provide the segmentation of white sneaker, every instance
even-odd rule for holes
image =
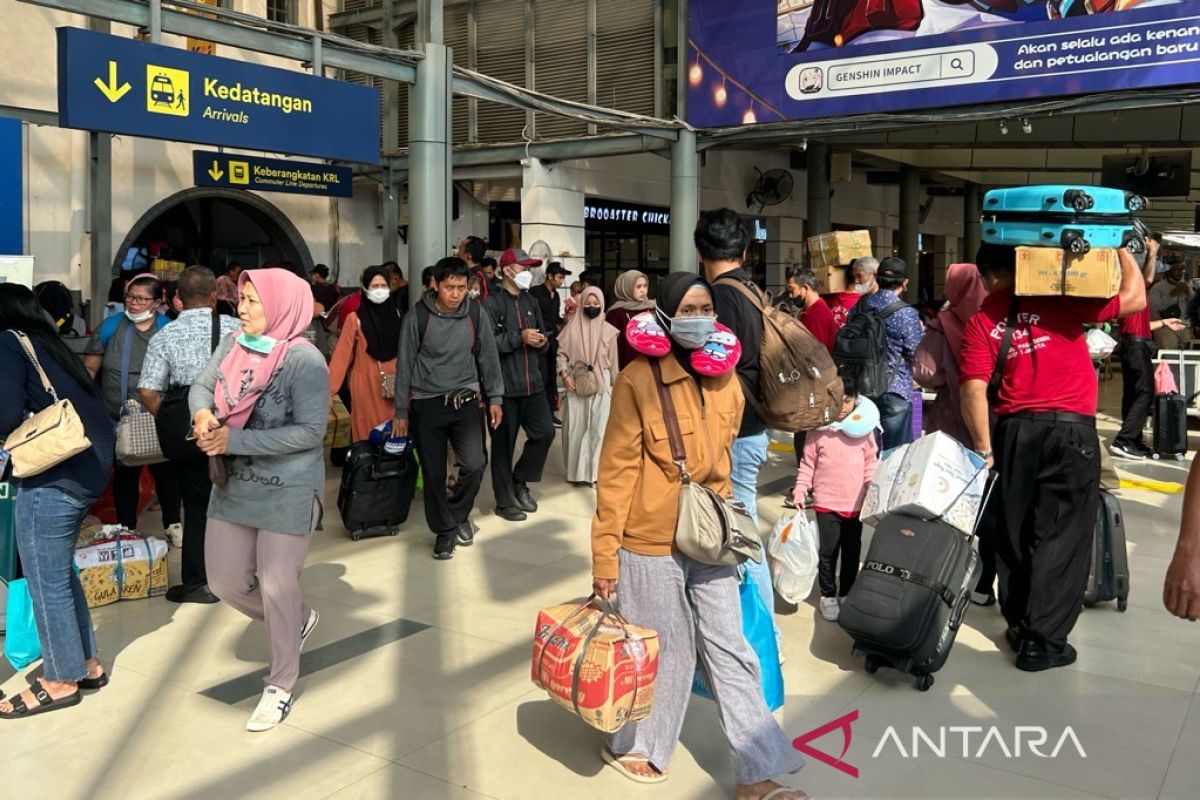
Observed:
[[[839,619],[840,607],[839,602],[837,598],[829,597],[820,597],[820,611],[824,620],[831,622],[835,622]]]
[[[263,732],[271,729],[284,721],[290,712],[292,705],[292,694],[276,686],[267,685],[259,702],[247,723],[246,730],[250,732]]]
[[[180,522],[167,526],[164,534],[168,544],[172,548],[178,549],[182,547],[183,539],[183,528]]]
[[[301,634],[300,649],[302,651],[307,640],[315,628],[319,621],[319,614],[315,609],[311,609],[308,617],[302,628]]]

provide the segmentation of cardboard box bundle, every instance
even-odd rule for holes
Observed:
[[[186,267],[185,262],[169,260],[160,258],[151,259],[151,271],[161,280],[167,282],[178,280],[180,276]]]
[[[857,230],[855,231],[840,231],[822,234],[808,238],[807,242],[812,269],[820,276],[822,271],[849,265],[857,258],[873,256],[869,230]],[[841,291],[836,288],[830,291]]]
[[[542,609],[537,616],[532,659],[532,680],[538,687],[545,689],[553,700],[599,730],[612,733],[628,722],[644,719],[651,714],[659,659],[659,640],[656,632],[624,623],[589,604],[569,603]],[[593,638],[591,633],[598,625],[599,630]],[[577,685],[577,694],[572,698],[573,688]],[[579,658],[586,641],[587,650]]]
[[[822,267],[814,269],[817,293],[822,295],[835,294],[846,291],[847,285],[846,267]]]
[[[88,607],[94,608],[129,599],[142,599],[163,594],[167,591],[167,544],[162,540],[112,526],[106,526],[101,535],[93,539],[94,544],[75,551],[75,564],[78,569]]]
[[[1018,247],[1016,257],[1016,294],[1020,296],[1064,296],[1102,298],[1111,298],[1119,292],[1122,274],[1117,251],[1110,249],[1094,249],[1083,255],[1067,254],[1062,249]]]
[[[340,448],[349,447],[351,443],[350,415],[344,403],[340,398],[336,396],[332,398],[323,445],[324,448]]]
[[[915,442],[890,450],[879,464],[863,505],[860,518],[867,524],[876,525],[881,518],[889,514],[903,514],[926,519],[938,517],[967,534],[972,533],[980,510],[987,479],[985,463],[978,455],[944,433],[936,432],[922,437]]]

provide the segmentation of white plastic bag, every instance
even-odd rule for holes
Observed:
[[[786,515],[780,518],[773,528],[767,548],[774,588],[783,599],[792,604],[800,604],[810,595],[818,573],[818,535],[815,522],[802,511],[798,511],[793,515]]]
[[[1092,328],[1086,333],[1085,338],[1088,348],[1090,357],[1094,360],[1102,360],[1108,358],[1116,348],[1117,344],[1116,340],[1104,331],[1098,328]]]

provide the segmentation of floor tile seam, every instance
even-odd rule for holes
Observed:
[[[1156,797],[1161,799],[1164,790],[1178,751],[1179,744],[1183,737],[1183,732],[1186,727],[1188,718],[1193,710],[1196,709],[1196,696],[1194,693],[1190,702],[1189,701],[1188,709],[1181,722],[1172,751],[1162,778]]]
[[[447,731],[442,735],[408,752],[401,754],[390,760],[397,765],[421,771],[415,766],[404,761],[422,751],[444,741],[455,734],[489,716],[500,711],[509,706],[526,700],[532,695],[540,695],[545,691],[534,687],[528,691],[498,706],[487,711],[480,716],[455,727]]]
[[[420,768],[414,766],[392,762],[392,766],[397,766],[437,780],[450,786],[461,788],[479,796],[491,800],[501,800],[496,796],[483,791],[464,784],[459,784]]]
[[[367,780],[375,775],[388,769],[392,766],[390,763],[385,763],[377,769],[338,788],[322,796],[321,800],[328,800],[343,791],[360,782]]]

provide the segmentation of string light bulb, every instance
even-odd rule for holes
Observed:
[[[1001,135],[1006,136],[1008,135],[1009,131],[1007,124],[1007,120],[1002,119],[999,123],[999,131]]]
[[[714,91],[714,101],[717,107],[720,108],[726,104],[728,96],[725,82],[723,79],[722,82],[718,85]]]
[[[692,64],[689,70],[689,83],[693,86],[697,86],[703,81],[703,71],[698,60]]]
[[[1022,130],[1024,134],[1028,135],[1032,134],[1033,130],[1032,124],[1028,118],[1022,119]]]
[[[753,124],[757,122],[757,118],[755,113],[752,107],[744,113],[742,120],[743,124]]]

